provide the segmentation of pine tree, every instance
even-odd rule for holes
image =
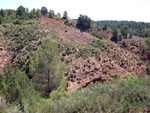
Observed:
[[[117,42],[119,40],[119,36],[118,35],[119,31],[117,27],[115,25],[112,29],[112,36],[111,40],[115,42]]]
[[[2,24],[3,20],[3,18],[0,14],[0,24]]]
[[[26,14],[25,9],[23,6],[19,6],[17,9],[17,13],[16,11],[17,14],[15,15],[19,15],[21,19],[25,19]]]
[[[55,14],[53,10],[50,10],[49,13],[49,18],[54,18]]]
[[[63,18],[66,19],[68,18],[68,14],[67,11],[64,11]]]
[[[121,28],[121,32],[125,39],[126,38],[127,38],[129,31],[129,30],[128,26],[124,26],[122,27]]]
[[[47,94],[45,95],[49,96],[49,94],[52,90],[57,88],[60,84],[60,82],[62,78],[62,68],[59,68],[58,50],[58,46],[57,43],[52,42],[49,40],[45,40],[42,45],[40,49],[36,52],[34,56],[31,60],[30,67],[30,73],[35,76],[36,76],[37,79],[35,80],[36,86],[35,86],[38,91],[43,91],[43,87],[41,87],[42,82],[43,83],[46,83],[44,89],[44,90]]]
[[[108,29],[108,25],[105,23],[103,27],[103,30],[107,30]]]
[[[42,7],[41,10],[42,15],[46,15],[48,11],[46,7]]]

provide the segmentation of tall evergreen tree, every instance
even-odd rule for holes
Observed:
[[[3,20],[3,18],[0,14],[0,24],[2,24]]]
[[[105,23],[103,27],[103,30],[107,30],[108,29],[108,25]]]
[[[46,7],[42,7],[41,10],[42,15],[46,15],[48,11]]]
[[[37,76],[34,78],[36,78],[35,82],[36,84],[35,88],[39,91],[46,92],[46,95],[49,96],[49,94],[52,90],[57,88],[60,84],[60,82],[62,78],[62,72],[59,67],[58,50],[58,45],[56,43],[52,42],[49,40],[45,40],[42,45],[40,49],[36,52],[33,58],[31,59],[30,68],[31,69],[30,72],[32,75]],[[47,87],[40,87],[41,85],[42,84]],[[46,84],[43,84],[44,83]]]
[[[68,14],[67,11],[64,11],[63,18],[66,19],[68,18]]]
[[[54,10],[50,10],[49,13],[49,18],[54,18],[55,15]]]
[[[129,31],[129,30],[128,26],[124,25],[126,26],[121,27],[121,32],[125,39],[126,38],[127,38]]]
[[[114,26],[112,29],[112,36],[111,40],[115,42],[117,42],[119,39],[119,34],[118,36],[119,32],[118,27]]]
[[[61,15],[58,11],[57,16],[60,17],[61,17]]]
[[[1,16],[4,17],[6,16],[6,12],[2,9],[0,11]]]
[[[26,14],[25,9],[23,6],[19,6],[17,9],[17,13],[16,11],[17,14],[15,15],[19,15],[21,19],[25,19]]]
[[[91,26],[91,20],[88,16],[84,15],[80,15],[77,21],[77,27],[82,30],[86,30],[90,28]]]
[[[39,9],[37,9],[36,13],[36,17],[40,18],[41,17],[41,13]]]

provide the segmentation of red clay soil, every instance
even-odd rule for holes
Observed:
[[[68,80],[69,84],[67,91],[70,93],[80,88],[84,88],[85,87],[92,82],[94,82],[98,81],[103,82],[108,80],[112,80],[111,75],[112,74],[117,74],[122,77],[124,77],[125,74],[130,74],[131,72],[135,72],[137,76],[141,76],[145,71],[146,73],[146,67],[136,54],[126,48],[120,48],[119,46],[116,47],[110,48],[112,47],[106,48],[108,49],[102,52],[100,49],[100,52],[99,57],[102,59],[99,61],[93,57],[84,58],[82,57],[77,59],[75,58],[75,54],[70,55],[65,57],[65,59],[68,58],[72,58],[72,62],[68,64],[70,70],[67,77],[64,77]],[[141,39],[140,37],[138,41],[137,39],[138,38],[134,36],[133,39],[134,40],[136,39],[137,41],[135,45],[141,44],[139,40]],[[107,50],[110,50],[110,53],[107,53]],[[74,68],[77,67],[78,67],[78,69]],[[118,57],[115,56],[117,55]],[[69,76],[71,75],[72,77]],[[129,38],[128,40],[130,40]],[[75,69],[75,73],[74,71]]]
[[[135,63],[133,64],[136,66],[130,66],[131,64],[129,66],[130,61],[126,60],[125,61],[123,64],[116,64],[116,62],[107,60],[107,61],[108,62],[103,62],[107,59],[100,57],[102,58],[101,61],[97,61],[94,57],[88,57],[87,59],[81,58],[75,59],[73,54],[72,56],[69,57],[73,58],[73,60],[72,62],[68,64],[70,70],[69,72],[69,76],[65,77],[68,80],[69,84],[67,91],[69,93],[70,93],[80,88],[84,88],[85,87],[92,82],[96,82],[97,81],[102,82],[110,80],[112,80],[111,74],[117,74],[122,77],[124,77],[125,74],[129,74],[134,71],[137,75],[138,76],[140,76],[144,73],[142,72],[146,72],[146,68],[142,63],[142,62],[137,61],[133,59],[134,60],[130,60]],[[76,70],[75,68],[76,66],[80,68]],[[74,76],[70,78],[70,75]],[[72,71],[75,70],[75,72]]]
[[[112,36],[112,31],[113,30],[109,29],[105,31],[105,37],[106,39],[110,39]]]
[[[123,39],[123,40],[118,42],[118,43],[120,46],[121,47],[129,51],[133,54],[140,56],[142,56],[140,57],[144,60],[148,60],[147,55],[145,52],[143,55],[143,46],[145,42],[145,38],[144,38],[137,36],[133,36],[132,39],[127,38],[129,39]],[[125,41],[127,45],[125,48],[122,44],[124,40]]]
[[[5,65],[9,60],[12,56],[12,54],[5,49],[7,48],[1,47],[0,48],[0,71],[3,71],[3,69]]]
[[[38,20],[38,21],[43,23],[47,23],[55,25],[60,25],[58,26],[63,25],[64,25],[64,24],[54,19],[49,18],[45,17],[43,17]]]
[[[44,17],[43,17],[37,21],[44,23],[43,24],[49,28],[50,32],[54,34],[54,38],[61,39],[68,41],[70,41],[82,43],[86,43],[93,40],[95,40],[98,39],[93,36],[89,35],[89,34],[84,32],[80,32],[80,30],[78,29],[76,29],[72,27],[70,27],[56,20],[50,18]]]

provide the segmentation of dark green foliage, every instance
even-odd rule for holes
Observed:
[[[137,79],[136,76],[134,79],[134,74],[131,74],[129,78],[126,80],[121,80],[123,79],[113,81],[112,83],[108,82],[103,84],[98,83],[94,84],[91,83],[88,87],[81,91],[80,90],[76,91],[70,95],[66,95],[61,97],[56,95],[56,99],[53,99],[53,101],[50,101],[45,104],[49,106],[47,106],[43,108],[44,112],[48,111],[49,112],[63,112],[67,113],[82,112],[94,112],[92,113],[99,112],[140,112],[144,112],[146,107],[147,108],[150,104],[150,98],[149,100],[150,92],[149,87],[150,83],[149,82],[150,78],[144,77],[146,78],[141,78]],[[150,110],[149,107],[148,110]]]
[[[3,20],[3,18],[0,14],[0,24],[2,24]]]
[[[115,42],[117,42],[119,40],[119,36],[118,35],[119,31],[117,27],[115,27],[117,26],[113,27],[112,32],[112,36],[111,40]]]
[[[41,48],[36,52],[35,53],[31,60],[30,65],[30,74],[34,76],[36,76],[34,81],[36,90],[42,93],[44,97],[45,96],[49,96],[49,93],[55,89],[60,86],[63,73],[63,68],[65,67],[59,64],[58,53],[59,52],[58,48],[58,44],[50,41],[51,40],[44,40],[42,43]],[[44,87],[39,87],[42,85],[44,85]]]
[[[61,15],[58,11],[57,16],[59,16],[60,18]]]
[[[3,18],[4,17],[6,16],[6,12],[2,9],[0,10],[0,14]]]
[[[84,15],[80,15],[80,16],[77,21],[77,27],[83,31],[87,31],[85,30],[90,29],[91,25],[91,20],[88,16]]]
[[[133,34],[132,31],[130,31],[129,38],[132,38]]]
[[[42,7],[41,10],[42,15],[46,15],[48,11],[46,7]]]
[[[122,44],[124,47],[127,47],[126,41],[123,41]]]
[[[102,29],[105,30],[109,29],[108,28],[108,25],[105,23]]]
[[[17,20],[13,23],[16,24],[22,25],[21,24],[23,23],[19,20]]]
[[[26,14],[25,9],[23,6],[20,6],[17,8],[16,15],[19,15],[23,21],[24,18],[25,19]]]
[[[36,11],[36,17],[40,18],[41,17],[41,13],[39,9]]]
[[[128,26],[122,26],[121,28],[121,32],[125,39],[126,38],[127,38],[129,31],[129,30]]]
[[[63,19],[67,19],[68,18],[68,14],[67,11],[64,11],[63,15]]]
[[[50,10],[49,13],[49,18],[54,18],[55,15],[54,10]]]
[[[69,47],[68,49],[67,47],[66,52],[67,55],[72,54],[72,51]]]
[[[36,95],[33,88],[29,81],[28,77],[24,74],[26,73],[21,72],[18,68],[12,69],[12,65],[9,61],[9,63],[7,63],[4,69],[4,74],[0,74],[0,93],[2,93],[6,98],[8,102],[13,103],[18,103],[20,107],[21,110],[24,110],[24,108],[26,105],[27,102],[30,106],[30,102],[34,99],[31,97]],[[28,104],[27,106],[29,107]]]
[[[63,57],[61,57],[61,61],[64,61],[66,59]]]
[[[106,23],[107,24],[109,28],[113,28],[113,26],[117,26],[120,30],[122,26],[127,26],[128,27],[131,32],[132,30],[133,35],[144,37],[145,37],[149,35],[150,35],[150,30],[147,29],[150,28],[150,23],[139,22],[131,21],[97,21],[96,23],[99,25],[104,25]],[[148,30],[145,30],[146,29]],[[146,36],[145,35],[146,33]]]
[[[80,58],[80,54],[76,54],[75,57],[76,58]]]
[[[93,30],[92,35],[95,36],[96,34],[95,30],[94,32]]]
[[[150,60],[150,38],[148,38],[144,41],[146,42],[142,45],[144,50],[147,54],[148,59]]]
[[[58,100],[62,97],[68,96],[67,95],[67,91],[66,93],[65,88],[60,87],[58,88],[56,89],[58,90],[54,90],[51,94],[50,92],[50,99],[54,101],[54,100]]]

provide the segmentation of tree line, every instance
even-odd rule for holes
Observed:
[[[49,12],[47,8],[43,6],[43,7],[40,8],[42,9],[37,9],[33,8],[30,12],[29,9],[30,8],[26,8],[22,6],[20,6],[16,9],[18,10],[7,9],[5,10],[1,9],[0,12],[0,24],[4,23],[8,23],[13,21],[14,19],[25,20],[35,18],[39,18],[43,16],[51,18],[52,18],[56,17],[54,16],[61,17],[61,14],[58,12],[59,13],[55,14],[54,10],[49,10]],[[63,16],[63,17],[61,18],[66,19],[68,18],[68,14],[67,11],[64,11]]]
[[[97,25],[101,25],[102,26],[106,24],[109,26],[107,27],[112,29],[114,26],[118,27],[118,29],[121,29],[122,26],[127,26],[130,31],[131,31],[133,35],[137,36],[146,37],[150,37],[150,30],[147,28],[150,28],[150,23],[141,22],[129,21],[113,21],[109,20],[111,21],[96,21]]]

